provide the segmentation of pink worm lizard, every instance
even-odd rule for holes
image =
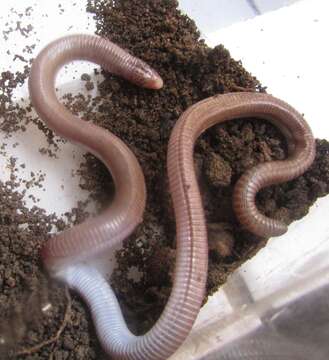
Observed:
[[[55,91],[55,83],[58,70],[65,64],[74,60],[87,60],[98,64],[108,71],[141,86],[152,89],[159,89],[164,85],[161,77],[143,61],[134,57],[108,40],[89,35],[71,35],[56,40],[43,49],[33,62],[29,82],[29,88],[32,102],[39,116],[58,134],[82,146],[104,162],[113,176],[116,190],[115,197],[110,206],[100,215],[50,238],[42,249],[42,257],[46,267],[52,275],[64,281],[81,295],[89,306],[100,342],[106,352],[115,358],[126,359],[167,359],[182,343],[189,333],[199,312],[204,296],[207,273],[208,259],[207,234],[203,208],[193,164],[193,150],[195,142],[202,132],[215,124],[237,118],[262,118],[274,123],[286,136],[288,147],[288,156],[286,160],[259,164],[245,173],[235,185],[233,204],[238,219],[245,228],[260,236],[274,236],[282,234],[287,230],[286,225],[276,220],[265,217],[256,209],[255,194],[263,187],[292,179],[303,173],[314,160],[315,152],[314,140],[310,129],[301,115],[288,104],[269,95],[258,93],[231,93],[212,97],[199,102],[189,108],[181,115],[172,132],[169,143],[167,161],[170,188],[176,219],[177,254],[172,291],[163,313],[152,329],[142,336],[136,336],[130,332],[126,325],[114,293],[102,275],[83,262],[128,237],[142,220],[146,195],[143,173],[135,156],[123,142],[111,133],[73,115],[58,101]]]

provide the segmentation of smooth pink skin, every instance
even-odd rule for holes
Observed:
[[[233,201],[237,217],[247,229],[261,236],[279,235],[286,231],[286,226],[259,213],[255,205],[255,196],[259,188],[291,179],[303,173],[313,161],[315,152],[313,135],[302,116],[287,104],[269,95],[256,93],[236,93],[216,96],[197,103],[184,112],[173,129],[168,148],[168,174],[176,221],[177,256],[172,293],[162,315],[152,329],[143,336],[126,335],[119,307],[115,305],[112,310],[119,320],[109,331],[113,335],[111,339],[100,331],[98,335],[103,346],[113,357],[123,359],[167,359],[184,341],[192,327],[204,298],[208,261],[207,233],[203,208],[194,169],[193,152],[195,141],[203,131],[216,124],[236,118],[256,117],[269,120],[279,127],[287,139],[289,146],[289,156],[287,160],[261,164],[246,173],[237,183]],[[55,235],[43,246],[42,255],[46,266],[54,276],[62,271],[111,247],[131,234],[135,228],[142,220],[146,195],[143,174],[135,156],[123,142],[111,133],[73,115],[58,101],[55,91],[56,72],[67,62],[83,59],[99,64],[104,68],[141,86],[158,89],[164,84],[156,72],[140,60],[135,58],[109,41],[95,36],[83,35],[73,35],[55,41],[46,47],[33,62],[29,83],[32,103],[40,116],[56,133],[82,146],[102,160],[111,172],[115,183],[116,193],[114,200],[106,211],[91,220]],[[88,303],[90,296],[90,279],[87,292],[87,280],[79,278],[79,291]],[[93,314],[96,324],[100,312],[94,308]],[[107,301],[112,304],[111,296],[106,296]]]

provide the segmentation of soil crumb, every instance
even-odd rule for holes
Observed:
[[[63,101],[72,112],[109,130],[126,142],[136,155],[143,169],[147,185],[148,198],[144,221],[116,254],[117,266],[111,278],[111,282],[117,294],[129,326],[135,333],[140,334],[148,330],[159,316],[171,291],[173,268],[175,261],[175,225],[167,181],[166,162],[167,145],[172,128],[182,112],[194,103],[215,94],[238,91],[256,91],[265,92],[265,88],[221,45],[210,49],[201,38],[194,22],[179,11],[175,0],[88,0],[87,11],[93,14],[97,25],[97,34],[106,37],[152,65],[164,79],[164,88],[159,91],[141,89],[105,72],[103,81],[96,81],[88,74],[79,75],[88,91],[97,87],[98,96],[65,94]],[[40,247],[52,233],[81,222],[88,216],[84,202],[60,219],[35,206],[29,210],[17,188],[21,183],[14,174],[10,182],[0,182],[1,207],[0,252],[0,358],[31,359],[105,359],[98,342],[87,308],[79,297],[70,294],[59,284],[51,282],[44,272],[38,254]],[[245,170],[261,162],[284,159],[286,155],[286,144],[280,132],[266,121],[251,119],[237,120],[210,129],[197,142],[195,152],[195,166],[201,190],[208,225],[209,245],[209,264],[207,296],[215,292],[235,269],[266,245],[267,239],[257,237],[241,229],[232,210],[231,200],[234,184]],[[317,140],[317,154],[314,164],[304,175],[290,182],[262,190],[257,196],[257,206],[266,215],[289,223],[306,215],[316,199],[329,193],[329,143],[325,140]],[[56,161],[56,153],[62,142],[31,112],[31,105],[18,106],[12,98],[12,90],[25,82],[29,72],[30,61],[18,55],[14,58],[24,64],[24,70],[15,74],[8,72],[0,73],[0,130],[11,136],[24,129],[32,121],[48,141],[49,146],[39,151]],[[85,159],[76,175],[81,177],[81,187],[90,192],[90,198],[97,201],[101,207],[107,205],[114,193],[111,177],[104,165],[90,154],[86,154]],[[43,174],[34,174],[32,183],[25,183],[25,187],[42,186]],[[24,38],[32,28],[18,24],[17,28]],[[64,6],[59,6],[60,13],[64,13]],[[32,44],[25,53],[31,54]]]

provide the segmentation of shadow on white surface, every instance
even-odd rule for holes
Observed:
[[[179,0],[180,8],[188,14],[193,19],[195,19],[197,25],[203,35],[245,20],[253,18],[266,12],[278,9],[292,4],[300,0],[210,0],[206,1],[192,0]]]

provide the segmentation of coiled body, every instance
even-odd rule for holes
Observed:
[[[192,154],[194,142],[200,134],[211,126],[233,119],[256,118],[267,120],[279,128],[286,138],[288,147],[288,158],[283,161],[276,161],[259,164],[242,175],[235,186],[233,198],[233,208],[240,223],[251,232],[257,235],[267,237],[281,235],[287,231],[287,226],[282,222],[268,218],[258,211],[255,204],[255,196],[261,188],[293,179],[302,174],[313,162],[315,155],[315,142],[311,131],[303,116],[285,102],[266,94],[265,93],[232,93],[211,97],[192,106],[182,115],[176,125],[172,137],[176,136],[181,139],[181,148],[185,148],[186,154]],[[186,166],[187,155],[186,155],[180,166]],[[189,141],[183,139],[190,139]]]
[[[29,85],[32,102],[39,115],[55,132],[72,141],[80,144],[101,159],[111,172],[115,183],[116,195],[109,208],[98,217],[56,235],[47,242],[41,253],[46,266],[53,275],[63,280],[80,293],[90,307],[98,336],[103,348],[115,358],[140,360],[145,359],[167,359],[182,343],[190,331],[203,301],[207,274],[208,253],[206,227],[201,199],[194,171],[193,158],[193,149],[195,141],[202,132],[214,124],[235,118],[260,116],[276,123],[292,143],[290,158],[284,161],[261,165],[242,178],[237,186],[234,203],[239,218],[245,226],[259,234],[270,235],[282,232],[282,227],[258,213],[254,205],[254,197],[259,188],[280,181],[288,180],[304,171],[314,159],[314,142],[311,132],[301,116],[286,104],[268,95],[240,93],[223,95],[205,100],[189,108],[179,119],[172,133],[168,149],[168,174],[176,221],[177,254],[172,293],[160,318],[149,332],[142,336],[135,336],[127,328],[117,301],[109,285],[96,270],[83,263],[84,259],[94,256],[128,236],[142,219],[145,203],[145,186],[142,172],[135,157],[124,143],[107,131],[77,118],[58,102],[55,92],[55,82],[57,71],[68,61],[83,59],[94,62],[115,73],[139,85],[155,89],[161,88],[162,80],[156,72],[109,41],[94,36],[74,35],[57,40],[46,47],[34,61],[29,81]],[[281,176],[276,176],[279,169]]]

